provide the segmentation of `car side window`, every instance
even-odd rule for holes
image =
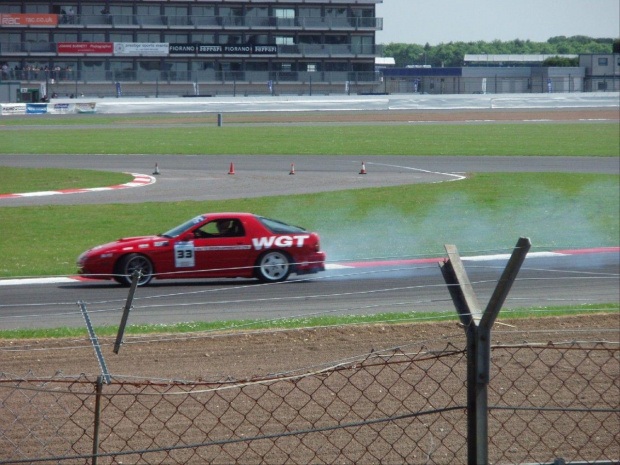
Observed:
[[[246,235],[241,221],[237,219],[221,219],[219,220],[210,221],[194,231],[194,236],[198,238],[207,238],[230,237],[240,237]]]

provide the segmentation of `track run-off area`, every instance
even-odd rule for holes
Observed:
[[[150,179],[135,188],[96,187],[59,195],[0,196],[0,207],[23,207],[37,205],[81,205],[238,199],[423,183],[457,182],[469,173],[496,172],[532,173],[545,172],[620,174],[620,164],[617,158],[562,157],[451,157],[353,156],[107,155],[0,155],[0,165],[25,168],[65,168],[99,170],[141,174],[140,179]],[[370,314],[386,311],[454,311],[437,263],[443,257],[427,257],[423,259],[330,261],[326,272],[274,285],[263,285],[247,280],[198,280],[158,281],[137,291],[131,318],[131,324],[159,323],[166,324],[198,320],[212,321],[246,319],[263,320],[333,314]],[[0,326],[6,329],[67,326],[84,326],[76,301],[88,302],[94,325],[117,325],[127,290],[109,281],[77,280],[70,276],[59,278],[1,280]],[[516,283],[507,302],[511,306],[575,305],[583,303],[620,301],[618,248],[571,251],[548,250],[531,253],[520,275],[523,284]],[[432,111],[423,115],[415,112],[394,112],[397,121],[390,121],[385,112],[334,112],[326,118],[345,123],[353,113],[356,124],[372,124],[373,117],[385,124],[445,124],[451,117],[457,124],[493,124],[499,120],[522,124],[536,121],[567,122],[610,121],[617,109],[556,109],[549,110],[507,110],[489,115],[486,110]],[[508,256],[490,253],[464,257],[470,276],[483,300],[491,292]],[[280,124],[281,113],[271,112],[258,114],[256,124]],[[300,124],[325,124],[309,120],[304,112]],[[363,163],[366,173],[359,174]]]

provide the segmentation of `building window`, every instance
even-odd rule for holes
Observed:
[[[191,37],[192,42],[196,43],[207,44],[211,44],[215,43],[215,34],[192,34]]]
[[[298,11],[299,11],[299,25],[305,27],[324,27],[325,23],[324,19],[321,13],[321,8],[300,7]]]
[[[242,8],[238,7],[220,7],[219,11],[221,18],[223,26],[239,26],[243,25],[243,12]]]
[[[218,20],[215,13],[215,7],[211,6],[192,6],[191,9],[191,20],[193,24],[197,26],[208,27],[218,26],[219,24]]]
[[[105,34],[103,33],[81,33],[81,41],[84,42],[105,42]]]
[[[136,34],[136,38],[137,42],[142,43],[157,43],[161,42],[160,32],[151,32],[149,33],[145,32],[141,32]]]
[[[97,80],[106,80],[105,63],[103,60],[84,60],[80,63],[82,67],[80,75],[82,79],[90,81]]]
[[[246,65],[246,71],[254,71],[261,72],[268,71],[269,69],[269,64],[266,62],[247,62]]]
[[[279,19],[294,19],[295,17],[295,10],[291,8],[275,8],[274,13],[275,17]]]
[[[129,6],[111,5],[110,8],[110,13],[113,19],[114,25],[129,25],[134,23],[133,7]]]
[[[172,33],[168,34],[164,34],[164,42],[169,43],[174,43],[183,44],[188,43],[188,35],[186,34],[177,34]]]
[[[49,36],[48,32],[44,33],[29,32],[25,34],[25,43],[27,51],[31,52],[52,52],[52,44],[49,43]],[[77,37],[77,34],[74,36]]]
[[[275,43],[278,45],[294,45],[294,38],[291,36],[276,36],[275,39]]]
[[[104,3],[99,3],[91,5],[82,5],[81,8],[80,23],[86,25],[101,25],[110,24],[111,18],[106,7]]]
[[[159,6],[151,5],[141,5],[137,7],[136,16],[137,24],[147,26],[162,26],[165,24],[164,19],[161,15]]]
[[[300,44],[321,44],[321,36],[317,35],[309,35],[301,34],[298,36],[298,40]]]
[[[246,26],[253,27],[270,26],[269,9],[266,7],[248,7],[246,10]]]
[[[215,62],[213,61],[202,61],[194,60],[190,62],[192,72],[193,71],[205,71],[209,70],[213,71],[215,67]]]
[[[0,5],[0,13],[19,13],[21,12],[20,7],[20,5]]]
[[[40,5],[34,4],[36,5],[26,5],[25,8],[25,13],[30,14],[45,14],[49,13],[49,6],[47,5]]]
[[[328,44],[347,44],[348,42],[348,37],[345,35],[326,35],[325,38],[325,43]]]
[[[76,42],[78,41],[78,37],[77,33],[54,33],[53,37],[53,41],[57,43],[64,42]]]
[[[165,18],[169,26],[185,26],[192,25],[188,16],[188,8],[184,6],[164,6],[164,12]]]
[[[20,32],[14,33],[0,32],[0,43],[6,46],[10,44],[21,44],[22,40]],[[9,48],[9,49],[5,51],[11,51],[13,50]]]
[[[608,58],[604,57],[599,57],[598,60],[598,65],[601,66],[607,66],[608,64]]]
[[[218,38],[218,43],[221,44],[229,44],[236,45],[244,43],[242,42],[243,38],[241,34],[220,34]]]
[[[258,34],[254,35],[246,35],[246,42],[250,44],[262,45],[269,44],[269,36],[266,34]]]
[[[597,86],[597,90],[602,91],[606,91],[607,89],[607,82],[605,81],[598,81]]]
[[[121,43],[126,42],[133,42],[133,34],[131,33],[110,33],[110,42],[117,42]]]
[[[136,74],[134,68],[133,62],[110,60],[109,65],[110,75],[112,79],[121,80],[119,79],[135,80]]]

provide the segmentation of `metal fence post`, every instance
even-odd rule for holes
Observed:
[[[128,318],[130,310],[132,307],[133,300],[138,283],[139,279],[141,278],[142,274],[140,270],[135,270],[132,275],[132,281],[123,313],[114,347],[113,351],[116,355],[119,352]]]
[[[78,304],[79,305],[84,319],[86,324],[87,330],[89,334],[90,340],[92,344],[102,372],[106,382],[109,384],[111,379],[101,349],[98,339],[95,333],[85,304],[83,301],[79,301]]]
[[[93,456],[92,465],[97,465],[98,460],[97,453],[98,455],[100,420],[102,391],[104,382],[103,376],[99,375],[97,378],[96,388],[95,407],[94,427],[93,438],[93,445],[92,452]]]
[[[494,291],[484,312],[481,313],[477,298],[466,273],[456,247],[452,245],[445,246],[449,259],[439,266],[466,333],[467,339],[467,438],[468,464],[473,465],[488,464],[488,394],[487,389],[490,377],[491,329],[496,319],[531,245],[529,238],[520,238]]]

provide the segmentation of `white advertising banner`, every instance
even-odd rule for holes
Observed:
[[[64,114],[75,113],[75,103],[66,103],[48,103],[48,113],[55,114]]]
[[[0,104],[0,114],[6,115],[26,114],[26,104],[20,103],[13,103],[11,104]]]
[[[167,56],[169,53],[169,43],[114,43],[114,55],[127,55],[125,56],[134,55]]]

